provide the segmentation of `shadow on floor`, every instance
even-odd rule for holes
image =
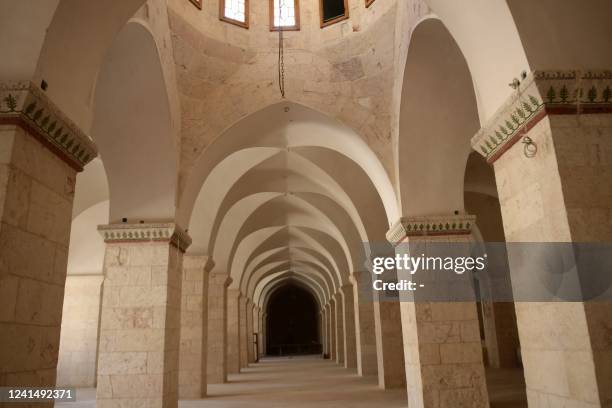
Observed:
[[[523,370],[519,369],[499,369],[487,368],[486,374],[491,408],[527,408],[527,399],[526,395]]]
[[[228,384],[208,385],[208,398],[200,400],[183,400],[179,402],[179,408],[313,408],[340,408],[344,407],[359,408],[407,408],[406,394],[404,389],[384,391],[378,388],[376,377],[360,377],[354,372],[345,369],[334,362],[316,357],[284,358],[278,357],[265,359],[243,370],[240,374],[230,375]],[[487,379],[492,408],[527,408],[522,372],[518,370],[487,370]],[[77,393],[77,402],[56,404],[56,408],[95,408],[95,389],[79,389]]]

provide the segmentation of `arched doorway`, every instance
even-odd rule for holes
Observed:
[[[315,298],[306,290],[294,284],[286,284],[271,295],[267,308],[267,342],[266,346],[267,354],[272,356],[289,355],[314,354],[322,353],[319,334],[318,311]]]

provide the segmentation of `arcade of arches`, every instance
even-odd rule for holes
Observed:
[[[464,301],[458,302],[408,301],[371,296],[370,242],[388,254],[405,254],[404,244],[426,246],[434,242],[612,242],[612,3],[608,0],[346,0],[345,16],[322,25],[318,0],[299,0],[297,28],[282,33],[285,97],[279,93],[279,32],[270,29],[269,1],[247,0],[246,27],[219,19],[219,0],[124,0],[120,1],[0,0],[0,387],[78,387],[79,402],[68,407],[126,408],[324,406],[439,408],[463,407],[612,408],[612,306],[607,302]],[[511,281],[526,263],[512,252],[501,271]],[[474,277],[474,290],[487,292],[487,281]]]

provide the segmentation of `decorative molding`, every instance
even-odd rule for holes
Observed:
[[[212,258],[212,256],[207,256],[206,263],[205,261],[204,267],[204,271],[208,273],[214,268],[215,264],[215,263]]]
[[[471,234],[473,225],[475,224],[476,217],[472,215],[450,215],[448,216],[433,216],[411,217],[403,217],[394,223],[386,235],[387,240],[393,245],[397,245],[407,237],[416,236],[439,236],[462,235],[467,235]]]
[[[191,243],[191,239],[187,233],[177,225],[173,223],[145,224],[131,224],[124,223],[116,224],[102,225],[98,226],[98,230],[106,243],[135,243],[158,242],[168,242],[184,253]]]
[[[548,115],[579,114],[612,113],[612,70],[557,70],[555,71],[536,71],[531,73],[520,85],[517,90],[496,113],[493,118],[471,139],[472,147],[486,158],[491,164],[520,139],[541,120]]]
[[[213,280],[224,285],[227,288],[233,281],[233,280],[228,274],[219,272],[214,272],[209,275],[209,280]]]
[[[77,171],[82,171],[84,166],[97,156],[97,150],[93,141],[53,104],[46,94],[31,82],[27,81],[10,81],[8,82],[0,82],[0,124],[14,124],[22,127],[34,136],[42,143]]]

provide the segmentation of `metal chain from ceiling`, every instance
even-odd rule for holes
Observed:
[[[279,0],[279,6],[278,13],[279,11],[278,29],[279,35],[278,58],[278,78],[279,90],[283,99],[285,98],[285,76],[284,53],[284,45],[283,28],[281,19],[282,13],[283,0]]]

